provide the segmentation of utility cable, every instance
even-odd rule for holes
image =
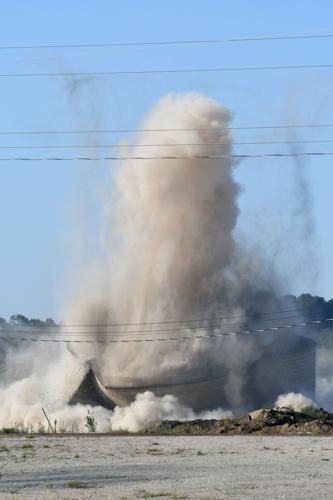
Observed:
[[[88,327],[115,327],[132,326],[155,325],[173,324],[184,323],[210,321],[222,320],[237,319],[247,319],[248,316],[253,319],[253,316],[260,314],[260,317],[274,316],[284,314],[294,313],[300,314],[304,313],[309,314],[315,313],[316,312],[309,309],[295,308],[278,310],[267,312],[246,311],[246,314],[221,316],[199,318],[183,319],[177,319],[149,322],[113,323],[99,324],[72,324],[50,325],[50,328],[59,327],[57,328]],[[46,325],[41,325],[40,328],[46,328]]]
[[[170,128],[148,129],[103,129],[81,130],[32,130],[10,131],[0,131],[0,135],[38,135],[69,134],[95,134],[118,133],[124,134],[125,133],[140,133],[180,131],[182,132],[187,131],[201,131],[210,132],[234,130],[258,130],[273,129],[316,128],[329,128],[333,127],[333,124],[329,124],[296,124],[284,125],[280,124],[274,125],[258,125],[217,127],[203,128],[200,127],[196,128]]]
[[[333,34],[329,33],[320,33],[307,32],[303,33],[294,33],[267,35],[259,35],[238,37],[207,39],[175,40],[145,41],[141,42],[137,41],[129,42],[112,42],[90,43],[49,44],[11,45],[0,45],[0,50],[42,49],[85,48],[97,48],[120,47],[134,47],[180,45],[220,44],[242,42],[270,41],[303,39],[318,39],[333,38]]]
[[[47,328],[42,326],[41,329],[37,330],[33,327],[20,328],[9,327],[11,328],[0,328],[0,333],[14,333],[37,334],[37,335],[44,334],[52,335],[53,334],[58,334],[64,336],[81,335],[85,336],[92,335],[111,336],[115,335],[148,334],[148,335],[163,332],[181,332],[185,330],[190,331],[195,331],[200,329],[211,330],[218,328],[241,327],[250,322],[260,324],[267,322],[274,322],[284,320],[292,320],[301,316],[301,313],[291,315],[272,318],[268,318],[260,320],[251,320],[250,318],[241,322],[223,324],[219,319],[211,319],[209,325],[200,325],[192,326],[186,325],[175,328],[163,328],[148,330],[147,329],[120,331],[95,330],[91,332],[87,331],[64,331],[58,330],[54,331],[54,327]],[[219,324],[211,324],[219,321]]]
[[[317,320],[291,324],[248,330],[216,333],[212,334],[205,334],[189,336],[156,338],[150,339],[146,338],[132,339],[109,339],[77,340],[59,339],[31,338],[4,336],[0,336],[0,339],[21,342],[19,341],[37,342],[70,343],[100,343],[104,344],[113,343],[134,343],[157,342],[179,341],[188,340],[193,341],[200,339],[217,338],[227,336],[236,336],[240,335],[257,334],[268,332],[275,332],[284,329],[291,329],[299,327],[315,326],[325,322],[333,320],[333,318],[328,318],[324,320]]]
[[[119,157],[115,156],[93,157],[86,157],[82,156],[76,157],[0,157],[0,161],[77,161],[104,161],[143,160],[183,160],[206,159],[228,159],[233,158],[237,159],[256,158],[288,157],[325,156],[333,156],[333,151],[331,152],[308,152],[286,153],[275,153],[241,154],[219,155],[202,155],[180,156],[169,155],[161,156],[127,156]]]
[[[225,142],[203,143],[184,143],[162,144],[163,143],[155,144],[101,144],[91,145],[93,144],[79,145],[14,145],[6,146],[0,145],[0,149],[10,150],[17,149],[71,149],[84,148],[96,149],[119,148],[153,147],[166,147],[189,146],[205,147],[214,146],[252,145],[268,145],[299,144],[314,144],[333,143],[333,139],[326,140],[297,140],[275,141],[233,141]]]
[[[176,74],[199,73],[237,72],[242,71],[261,71],[280,70],[303,69],[325,69],[332,68],[333,64],[317,64],[307,65],[288,65],[266,66],[233,67],[215,68],[182,68],[178,69],[174,68],[164,69],[128,70],[112,71],[91,71],[69,72],[54,72],[42,73],[38,72],[34,73],[0,73],[0,78],[33,77],[71,77],[94,76],[98,77],[111,76],[151,75],[160,74]]]

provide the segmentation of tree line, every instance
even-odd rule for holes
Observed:
[[[13,314],[7,321],[4,317],[0,317],[0,328],[4,328],[21,326],[30,327],[51,327],[56,325],[56,322],[51,318],[47,318],[44,320],[33,318],[29,318],[21,314]]]

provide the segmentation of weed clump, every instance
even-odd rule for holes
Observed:
[[[81,482],[76,480],[71,480],[73,481],[69,481],[67,485],[70,488],[77,489],[88,488],[86,487],[88,486]]]
[[[95,418],[93,414],[88,410],[88,413],[85,418],[85,426],[88,430],[90,432],[95,433],[97,430],[97,423]]]

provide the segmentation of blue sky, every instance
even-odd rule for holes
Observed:
[[[119,76],[77,82],[72,96],[73,83],[63,78],[0,78],[0,130],[56,130],[136,127],[147,110],[166,92],[198,91],[215,98],[234,112],[234,125],[309,123],[332,123],[332,95],[333,69],[295,70],[286,71],[211,73],[196,74]],[[82,164],[71,162],[0,162],[0,227],[1,235],[0,284],[0,317],[20,312],[29,316],[61,316],[73,259],[92,257],[98,250],[98,218],[100,207],[100,188],[107,175],[108,164]],[[0,45],[56,44],[223,38],[326,30],[330,33],[333,5],[329,0],[292,2],[191,0],[161,2],[149,0],[47,2],[15,0],[1,3]],[[332,156],[321,158],[310,158],[297,165],[290,159],[246,160],[238,166],[237,178],[242,185],[240,231],[255,242],[266,244],[268,253],[278,254],[277,265],[290,281],[291,292],[307,291],[328,297],[333,297],[332,265],[333,235],[331,230]],[[190,46],[98,48],[0,51],[1,72],[50,72],[211,67],[328,64],[332,63],[332,39],[313,39]],[[235,133],[235,140],[330,140],[333,136],[333,128],[302,131],[251,131]],[[36,145],[77,144],[84,139],[78,136],[0,136],[0,145]],[[236,150],[243,153],[279,151],[288,152],[286,146],[242,146]],[[47,148],[36,151],[23,150],[1,151],[1,155],[49,155],[55,152]],[[297,151],[332,151],[333,144],[298,146]],[[80,241],[73,241],[73,227],[82,226],[88,229]],[[99,142],[113,142],[121,137],[106,136],[97,138]],[[74,154],[80,150],[66,150],[63,155]],[[97,141],[96,137],[86,136],[85,141]]]

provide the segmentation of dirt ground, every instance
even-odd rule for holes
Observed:
[[[153,498],[170,499],[275,498],[333,498],[333,437],[311,436],[252,436],[77,436],[37,436],[33,438],[14,436],[0,437],[0,499],[30,498],[67,499],[77,498],[88,499],[144,499]]]

